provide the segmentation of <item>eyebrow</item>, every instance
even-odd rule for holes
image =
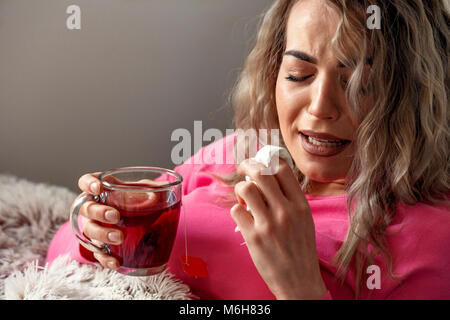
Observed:
[[[289,50],[284,53],[284,55],[289,55],[294,57],[300,60],[302,60],[310,63],[317,64],[317,59],[311,56],[304,52],[295,50]]]
[[[318,62],[317,58],[313,57],[306,53],[301,51],[293,50],[289,50],[284,53],[284,55],[289,55],[294,57],[300,60],[315,64]],[[366,65],[372,65],[373,61],[373,59],[371,58],[367,58],[365,62]],[[343,68],[346,66],[341,62],[339,62],[338,65],[339,68]]]

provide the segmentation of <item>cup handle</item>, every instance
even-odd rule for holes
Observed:
[[[98,253],[103,253],[110,254],[109,248],[107,245],[100,247],[95,244],[90,240],[84,236],[80,229],[78,224],[79,212],[80,209],[83,204],[88,201],[95,201],[100,203],[102,199],[102,196],[94,196],[86,193],[82,193],[75,201],[72,210],[70,214],[70,222],[73,233],[81,245],[87,249],[93,252]]]

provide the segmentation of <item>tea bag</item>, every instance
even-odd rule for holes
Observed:
[[[293,170],[294,164],[291,156],[286,148],[276,146],[272,145],[266,145],[260,149],[252,159],[262,164],[267,168],[271,168],[271,171],[268,170],[267,174],[270,174],[270,171],[273,174],[277,171],[272,167],[275,157],[283,158]],[[246,176],[245,179],[256,184],[250,177]],[[235,228],[235,232],[239,232],[240,230],[238,226]],[[246,210],[251,211],[248,205]]]

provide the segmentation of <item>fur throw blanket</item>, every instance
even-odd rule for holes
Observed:
[[[188,299],[192,298],[189,288],[168,272],[164,272],[158,275],[147,277],[136,277],[126,276],[99,266],[83,265],[75,261],[71,261],[67,256],[60,256],[50,265],[44,265],[48,245],[53,236],[61,225],[68,220],[68,209],[77,195],[65,188],[41,183],[35,183],[9,175],[0,175],[0,299],[139,299],[161,300],[172,299]]]

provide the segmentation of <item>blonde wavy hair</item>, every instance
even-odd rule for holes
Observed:
[[[326,0],[327,5],[339,14],[340,20],[332,45],[339,60],[354,70],[346,89],[347,100],[359,121],[355,142],[356,148],[353,162],[346,178],[347,203],[350,225],[345,241],[335,256],[335,262],[338,266],[337,276],[343,280],[351,264],[355,264],[355,298],[359,297],[363,281],[365,266],[371,264],[379,252],[387,258],[389,274],[393,277],[392,259],[385,241],[386,229],[393,219],[398,201],[412,206],[419,202],[449,205],[449,115],[449,90],[450,14],[443,1],[401,0],[378,1]],[[299,0],[276,0],[262,17],[253,48],[248,56],[231,96],[234,113],[234,126],[238,129],[279,129],[275,98],[276,80],[285,47],[287,22],[291,7]],[[366,26],[366,8],[374,4],[381,8],[381,29],[369,30]],[[238,173],[221,177],[230,187],[244,179]],[[367,57],[371,58],[371,70],[367,80],[367,86],[362,86],[363,70]],[[309,180],[296,167],[295,171],[303,191],[308,192]],[[369,94],[373,104],[364,111],[360,101]],[[352,47],[359,48],[359,56],[354,60]],[[284,146],[282,136],[280,143]]]

